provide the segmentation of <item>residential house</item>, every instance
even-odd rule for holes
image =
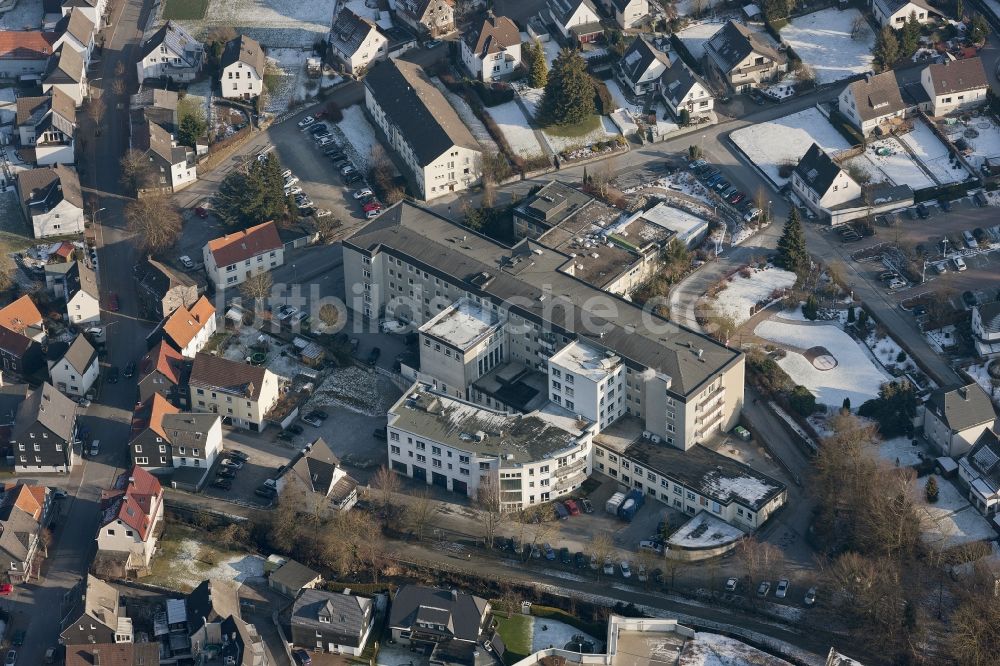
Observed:
[[[65,649],[65,666],[160,666],[160,656],[159,643],[153,642],[145,643],[67,645]]]
[[[602,3],[607,11],[613,15],[617,24],[620,28],[627,29],[639,26],[650,13],[650,9],[649,0],[602,0]]]
[[[29,393],[26,399],[19,405],[11,435],[11,442],[15,459],[15,473],[70,473],[75,459],[73,447],[76,429],[76,404],[46,382]]]
[[[371,64],[386,57],[388,48],[388,39],[379,26],[368,18],[361,17],[345,6],[334,16],[328,38],[331,62],[342,65],[347,73],[358,76]]]
[[[102,515],[96,539],[98,552],[122,556],[124,562],[124,569],[128,571],[147,567],[156,549],[159,529],[163,520],[163,490],[157,478],[141,466],[133,465],[130,471],[120,474],[111,489],[102,491],[101,498]]]
[[[155,394],[160,394],[176,407],[183,408],[190,408],[190,399],[187,385],[192,363],[167,343],[162,341],[141,358],[137,366],[137,380],[138,402],[145,403]]]
[[[455,30],[454,4],[453,0],[398,0],[395,4],[395,16],[419,34],[435,37],[447,34]]]
[[[144,118],[131,123],[131,147],[145,154],[150,161],[154,178],[153,187],[168,188],[175,193],[197,180],[197,168],[195,154],[191,148],[178,145],[172,133],[165,128],[150,120]]]
[[[268,369],[199,352],[195,357],[189,381],[193,409],[216,413],[236,427],[257,431],[264,429],[266,415],[279,401],[280,389],[278,377]]]
[[[419,198],[429,200],[448,193],[467,189],[480,180],[481,147],[446,98],[432,83],[419,65],[401,60],[376,63],[364,80],[367,110],[409,172]]]
[[[221,580],[205,580],[186,597],[187,631],[190,641],[192,658],[198,662],[204,653],[208,655],[215,654],[226,664],[241,666],[267,666],[268,662],[261,637],[254,626],[242,620],[236,586],[232,582]]]
[[[564,38],[573,42],[585,43],[597,41],[603,34],[603,27],[600,22],[600,16],[592,0],[547,0],[546,9],[551,20]]]
[[[905,117],[911,106],[903,100],[896,76],[892,69],[878,74],[868,74],[864,78],[848,84],[841,93],[838,99],[838,109],[863,135],[868,136],[877,128],[894,119]]]
[[[161,78],[175,82],[185,82],[194,80],[200,72],[205,56],[203,44],[195,40],[190,34],[177,24],[168,20],[164,25],[146,40],[141,46],[139,58],[136,64],[138,81],[141,83],[147,79]]]
[[[631,43],[615,67],[614,71],[615,77],[624,90],[628,90],[634,97],[641,97],[656,90],[660,77],[672,66],[669,56],[655,46],[649,38],[643,35],[638,35]]]
[[[1000,510],[1000,436],[992,429],[986,429],[978,437],[972,447],[959,462],[959,477],[968,490],[968,499],[982,513],[987,516],[995,516]]]
[[[871,0],[872,14],[880,26],[888,26],[897,30],[901,29],[912,13],[920,23],[924,24],[932,20],[932,16],[940,16],[940,12],[932,7],[924,0]]]
[[[214,307],[206,296],[201,296],[190,309],[182,305],[178,307],[161,322],[147,337],[147,345],[152,347],[163,339],[185,357],[192,358],[204,347],[215,332],[217,327]]]
[[[92,644],[111,644],[132,643],[134,638],[131,619],[127,617],[124,604],[117,589],[111,585],[92,575],[86,574],[86,586],[81,605],[68,615],[60,636],[60,642],[65,645]]]
[[[337,593],[307,589],[294,602],[291,614],[291,640],[295,647],[318,652],[360,656],[363,652],[374,622],[373,600],[347,593]]]
[[[107,8],[107,0],[62,0],[61,14],[65,15],[76,9],[82,11],[95,25],[99,30],[104,24],[104,15]]]
[[[730,20],[705,43],[705,52],[708,64],[715,69],[728,86],[738,93],[748,92],[753,86],[781,75],[787,68],[787,56],[769,41],[765,35],[734,21]]]
[[[47,337],[43,316],[30,296],[26,294],[0,309],[0,327],[23,335],[41,344],[45,344]]]
[[[180,307],[191,308],[199,299],[201,289],[198,281],[188,273],[174,268],[149,257],[146,261],[138,281],[138,292],[141,310],[148,317],[161,320]]]
[[[981,356],[991,358],[1000,356],[1000,301],[989,302],[974,306],[972,314],[972,323],[971,327],[977,352]]]
[[[681,118],[683,111],[687,111],[689,118],[694,120],[712,116],[714,105],[714,96],[709,85],[699,76],[690,69],[680,58],[676,58],[667,70],[660,76],[659,87],[662,99],[675,118]]]
[[[199,488],[222,449],[223,441],[221,419],[216,413],[194,413],[182,412],[159,393],[154,394],[136,407],[132,419],[132,428],[129,443],[133,464],[140,466],[155,474],[164,473],[174,469],[193,469],[191,484]],[[197,470],[204,470],[200,475]]]
[[[490,12],[484,20],[479,30],[466,32],[460,42],[461,59],[466,69],[477,79],[488,82],[508,76],[514,73],[521,64],[521,38],[519,29],[513,20],[505,16],[496,16]]]
[[[82,53],[72,46],[67,44],[62,44],[51,54],[42,78],[42,92],[48,94],[55,90],[59,90],[66,94],[73,102],[76,107],[80,107],[89,93],[86,71],[87,64]]]
[[[100,299],[96,275],[92,268],[84,262],[78,261],[76,272],[71,277],[75,276],[73,280],[66,282],[66,300],[67,314],[69,321],[78,326],[91,323],[100,323]]]
[[[972,382],[963,386],[941,388],[932,392],[927,400],[923,419],[924,435],[944,456],[957,457],[966,454],[984,431],[996,427],[997,416],[989,396],[979,384]]]
[[[89,63],[94,49],[96,29],[95,24],[83,9],[74,7],[56,24],[56,33],[61,35],[52,47],[57,48],[64,43],[69,45],[79,52],[83,57],[84,63]]]
[[[69,396],[78,398],[87,395],[99,374],[99,363],[97,351],[82,333],[78,333],[71,343],[59,342],[51,342],[48,351],[49,359],[48,363],[50,382],[60,391]]]
[[[274,222],[267,222],[210,241],[204,246],[203,255],[205,269],[211,284],[217,291],[237,286],[253,275],[268,271],[282,265],[284,260],[284,248]]]
[[[256,97],[262,92],[265,69],[265,51],[257,41],[245,35],[241,35],[227,43],[222,54],[220,64],[220,87],[224,98],[249,99]]]
[[[20,583],[30,580],[33,574],[37,575],[36,557],[40,548],[44,549],[41,543],[42,533],[46,523],[51,502],[48,489],[44,486],[30,486],[18,483],[5,486],[3,496],[0,502],[0,553],[1,561],[11,563],[6,569],[7,577],[12,583]]]
[[[83,199],[78,176],[74,168],[59,164],[53,167],[43,167],[22,171],[17,174],[16,183],[23,213],[31,226],[35,238],[82,233],[84,226]]]
[[[942,116],[959,111],[963,111],[985,104],[989,85],[983,64],[979,57],[928,65],[921,74],[921,83],[929,98],[927,112],[933,116]]]
[[[342,512],[348,510],[356,504],[358,497],[357,489],[359,484],[340,466],[340,462],[322,438],[318,438],[295,456],[287,467],[282,479],[285,488],[290,483],[294,483],[310,497],[314,493],[321,498],[326,498],[332,508]]]
[[[22,376],[30,375],[43,366],[44,356],[41,344],[22,334],[0,326],[0,370]]]
[[[861,186],[832,158],[817,144],[813,143],[808,151],[800,160],[792,176],[792,189],[809,209],[820,215],[826,215],[831,208],[861,196]]]
[[[462,653],[471,656],[482,640],[488,639],[492,618],[491,607],[487,600],[454,589],[447,590],[414,585],[403,585],[398,590],[392,602],[388,625],[394,641],[411,649],[430,651],[430,661],[435,664],[435,653],[443,653],[447,657]],[[486,650],[480,649],[480,653],[489,654]]]
[[[58,37],[58,33],[33,30],[18,31],[14,30],[0,31],[0,77],[11,79],[38,79],[44,73]]]
[[[141,116],[133,113],[133,122],[152,121],[171,133],[176,132],[178,121],[177,114],[178,94],[174,91],[149,86],[141,85],[138,93],[131,97],[130,106],[133,112],[141,112]]]
[[[284,595],[294,599],[304,590],[314,588],[322,582],[322,575],[294,560],[286,559],[268,576],[268,586]]]
[[[21,96],[16,99],[16,126],[22,158],[39,166],[49,166],[57,164],[74,164],[75,158],[76,108],[72,99],[59,89],[54,89],[51,95],[39,96]]]

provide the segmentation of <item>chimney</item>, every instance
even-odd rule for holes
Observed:
[[[963,400],[967,401],[969,400],[969,396],[967,387],[963,386],[956,389]]]

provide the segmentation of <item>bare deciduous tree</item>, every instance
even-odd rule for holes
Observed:
[[[273,279],[270,271],[266,271],[252,275],[243,282],[240,286],[240,292],[245,298],[252,299],[256,310],[262,308],[264,301],[271,295],[273,284]]]
[[[147,253],[154,253],[170,248],[176,241],[182,229],[181,217],[165,195],[155,194],[128,202],[124,212],[129,231],[136,235],[139,244]]]
[[[121,184],[129,191],[136,192],[149,186],[153,183],[154,173],[149,158],[142,152],[138,150],[129,150],[121,159]]]
[[[102,130],[102,121],[106,112],[106,105],[102,97],[91,97],[86,104],[86,112],[88,116],[93,122],[95,126],[95,134],[99,136]]]
[[[406,512],[406,518],[408,526],[415,534],[418,540],[422,540],[425,531],[437,511],[434,501],[428,492],[425,490],[418,493],[410,499]]]
[[[476,506],[481,515],[484,538],[487,548],[492,548],[499,528],[503,521],[501,493],[498,480],[492,475],[483,476],[477,489]]]
[[[123,79],[116,79],[112,85],[112,90],[115,95],[119,97],[123,96],[127,89],[127,85]]]
[[[372,478],[371,483],[372,488],[376,491],[379,502],[387,521],[394,499],[394,495],[399,492],[401,485],[401,481],[397,474],[388,467],[383,465],[376,472]]]
[[[738,546],[738,551],[747,579],[749,586],[752,590],[757,582],[774,578],[781,567],[783,562],[783,555],[780,549],[769,543],[759,541],[756,537],[750,536],[743,539]]]
[[[596,558],[599,572],[603,573],[603,565],[610,560],[614,552],[614,544],[611,535],[606,532],[601,532],[592,539],[590,547],[591,554]]]

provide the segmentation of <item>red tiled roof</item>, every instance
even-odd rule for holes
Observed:
[[[104,525],[116,520],[119,520],[136,531],[142,541],[146,541],[157,509],[162,498],[162,487],[156,477],[141,467],[134,465],[130,471],[119,476],[113,489],[102,492],[102,502],[105,508]]]
[[[207,245],[210,251],[214,256],[217,266],[225,267],[264,253],[281,248],[282,244],[276,227],[273,222],[267,222],[242,231],[209,241]]]
[[[147,429],[152,430],[163,439],[169,441],[162,426],[163,415],[179,413],[179,409],[170,404],[160,393],[154,393],[146,402],[139,405],[135,410],[132,417],[130,442]]]
[[[45,497],[47,490],[44,486],[32,486],[21,483],[7,483],[4,488],[4,503],[11,503],[33,517],[36,521],[40,521],[45,503]]]
[[[141,358],[139,365],[140,380],[154,371],[158,371],[173,383],[177,384],[181,383],[180,367],[184,362],[184,357],[168,344],[161,342]]]
[[[0,31],[0,60],[45,60],[53,53],[53,45],[59,36],[52,32],[45,32],[34,30],[27,31]]]
[[[215,309],[206,296],[201,296],[190,310],[181,304],[167,319],[163,326],[163,330],[173,341],[178,348],[184,349],[204,327],[209,319],[215,316]]]
[[[0,310],[0,326],[21,334],[27,327],[40,325],[43,319],[42,315],[28,294],[24,295]]]

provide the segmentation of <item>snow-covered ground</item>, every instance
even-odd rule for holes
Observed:
[[[770,655],[740,641],[722,635],[702,632],[697,632],[693,640],[686,643],[682,654],[678,656],[675,649],[670,645],[665,644],[662,649],[662,653],[654,651],[650,658],[650,662],[671,663],[675,658],[677,666],[791,666],[787,661]]]
[[[241,583],[249,579],[263,577],[265,560],[259,556],[246,554],[237,554],[210,564],[201,559],[203,545],[200,541],[186,539],[181,542],[173,560],[175,564],[170,570],[170,582],[183,589],[193,589],[206,579],[231,581],[237,583]]]
[[[11,10],[0,15],[0,30],[6,31],[39,29],[42,25],[44,12],[42,0],[18,0]]]
[[[779,185],[786,184],[790,178],[779,176],[779,168],[786,163],[796,165],[814,142],[828,152],[834,153],[851,147],[844,138],[816,108],[811,107],[805,110],[764,123],[754,125],[735,131],[730,135],[733,142],[773,181]]]
[[[380,145],[374,130],[365,115],[360,104],[342,109],[343,119],[335,124],[349,147],[347,151],[352,163],[360,170],[366,171],[371,154],[376,145]]]
[[[905,371],[910,371],[918,368],[908,354],[902,363],[896,361],[902,351],[901,347],[890,337],[886,336],[881,339],[877,339],[875,334],[871,333],[866,340],[865,343],[880,362],[885,366],[895,366]]]
[[[882,384],[892,379],[887,373],[876,365],[869,354],[852,338],[836,324],[799,324],[786,320],[772,319],[760,323],[753,332],[758,336],[777,343],[793,347],[800,351],[788,350],[786,357],[778,361],[779,366],[797,383],[806,386],[816,397],[818,402],[840,408],[845,398],[850,398],[851,404],[859,406],[867,400],[876,397]],[[822,371],[801,353],[815,347],[824,347],[836,361],[836,367]]]
[[[694,59],[700,61],[704,54],[705,50],[705,44],[717,31],[723,27],[724,22],[712,20],[703,22],[693,23],[675,33],[691,54]]]
[[[450,91],[436,76],[430,79],[433,85],[440,90],[476,139],[483,149],[493,154],[499,152],[499,148],[482,122],[476,116],[464,98]]]
[[[587,134],[578,136],[560,136],[543,130],[542,134],[552,152],[557,153],[573,148],[587,146],[600,141],[607,141],[620,133],[609,118],[601,116],[597,127]],[[537,110],[540,105],[543,91],[539,89],[523,89],[519,93],[526,106],[533,117],[537,117]]]
[[[234,336],[230,338],[223,353],[224,358],[237,361],[248,361],[250,356],[254,353],[253,347],[259,343],[259,339],[263,338],[268,346],[266,353],[267,357],[265,364],[268,370],[288,380],[308,368],[295,360],[295,354],[281,354],[282,349],[287,346],[278,339],[262,333],[246,325]]]
[[[895,466],[904,467],[916,465],[920,463],[922,458],[917,454],[925,451],[922,446],[913,446],[912,439],[904,437],[898,437],[881,442],[878,446],[878,454],[879,458]]]
[[[560,621],[547,618],[532,617],[531,633],[532,637],[532,653],[552,647],[561,649],[577,635],[582,635],[594,644],[595,649],[600,649],[604,643],[588,635],[576,628]]]
[[[278,47],[310,47],[328,33],[337,0],[211,0],[203,19],[176,21],[197,38],[202,38],[207,31],[214,27],[230,27],[257,40],[268,49]],[[159,24],[164,23],[161,12]]]
[[[953,143],[959,139],[964,139],[974,151],[967,158],[973,166],[977,168],[988,158],[995,158],[1000,157],[1000,126],[988,117],[982,116],[971,120],[969,125],[958,123],[951,125],[941,125],[942,129]],[[967,131],[970,136],[965,136]]]
[[[327,378],[320,384],[307,405],[308,409],[328,407],[340,407],[371,416],[384,415],[392,403],[387,404],[379,387],[378,374],[352,366],[333,370]]]
[[[271,87],[266,112],[273,114],[280,114],[287,110],[290,104],[316,94],[318,90],[318,79],[311,79],[316,86],[312,91],[308,91],[306,82],[308,78],[305,66],[306,60],[312,55],[310,50],[304,50],[300,48],[269,48],[268,53],[268,58],[280,73],[275,77]]]
[[[925,331],[924,335],[930,345],[939,353],[944,353],[945,349],[952,347],[956,344],[955,329],[955,325],[950,325],[939,329]]]
[[[948,147],[941,141],[925,123],[918,120],[914,124],[912,131],[900,137],[928,170],[941,184],[945,184],[963,181],[970,176],[964,168],[953,168],[949,161]]]
[[[393,27],[393,23],[390,12],[381,10],[378,6],[379,3],[375,0],[344,0],[340,5],[349,9],[359,16],[370,20],[378,24],[380,27],[388,29]]]
[[[706,512],[701,512],[672,534],[668,541],[669,545],[687,548],[703,548],[720,546],[738,540],[745,535],[743,531],[732,525]]]
[[[627,110],[633,113],[641,113],[642,109],[640,105],[635,104],[628,101],[617,82],[612,78],[604,82],[608,89],[618,108]]]
[[[869,174],[873,182],[883,182],[888,181],[898,185],[906,184],[915,190],[933,186],[934,182],[920,167],[894,136],[882,139],[869,142],[866,150],[863,154],[845,161],[845,165],[857,167]],[[877,154],[878,150],[889,151],[884,155]]]
[[[830,83],[856,74],[872,71],[872,58],[871,51],[874,44],[874,34],[857,9],[852,8],[842,11],[836,8],[830,8],[792,19],[780,32],[782,39],[791,46],[797,55],[815,72],[817,83],[821,84]],[[862,30],[857,39],[851,37],[853,23],[859,19],[864,23]]]
[[[492,107],[484,108],[500,129],[513,152],[523,157],[528,158],[544,154],[544,150],[537,140],[535,133],[519,104],[515,100]]]
[[[743,324],[751,318],[751,308],[761,301],[769,302],[773,293],[777,290],[787,289],[795,285],[796,277],[795,273],[767,265],[764,269],[749,268],[751,275],[747,278],[737,273],[726,283],[726,287],[717,296],[713,305],[716,312],[721,315],[730,317],[738,324]]]
[[[993,387],[988,370],[989,362],[967,366],[963,369],[972,379],[982,387],[987,394],[991,396],[994,403],[1000,407],[1000,390]]]
[[[939,491],[939,499],[934,505],[927,502],[924,492],[925,479],[918,480],[915,496],[924,541],[940,548],[945,548],[975,541],[983,541],[996,538],[996,533],[986,519],[974,508],[960,491],[950,481],[937,476]]]
[[[711,10],[722,4],[722,0],[679,0],[673,5],[678,16],[691,16],[697,13],[702,15],[711,13]]]

